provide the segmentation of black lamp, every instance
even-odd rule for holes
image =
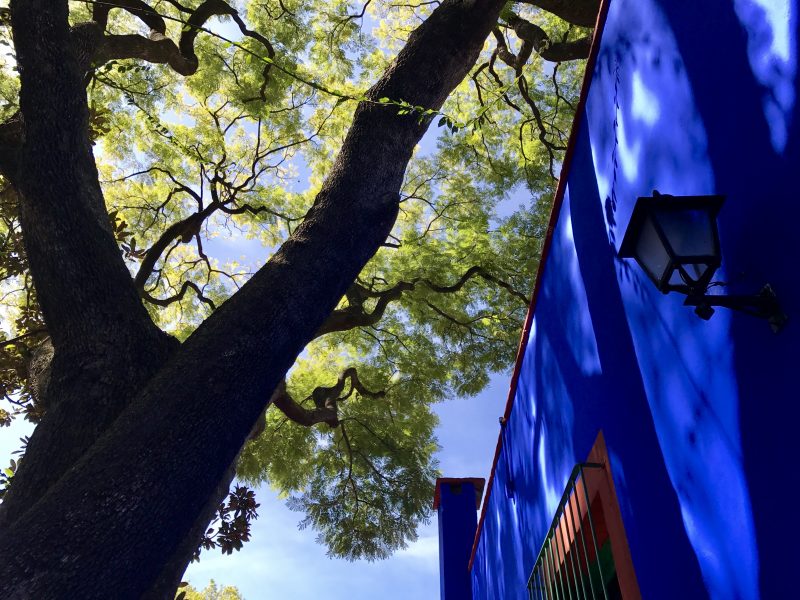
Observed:
[[[741,311],[768,320],[776,333],[785,324],[787,317],[781,310],[772,288],[768,284],[755,296],[724,296],[707,294],[713,275],[722,263],[717,223],[717,216],[724,201],[724,195],[694,196],[670,196],[654,191],[653,196],[638,198],[619,251],[620,258],[634,258],[662,293],[674,291],[688,295],[684,305],[694,306],[696,314],[704,320],[710,319],[714,312],[714,305]]]

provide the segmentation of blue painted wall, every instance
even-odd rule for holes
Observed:
[[[510,419],[503,433],[503,444],[472,570],[475,599],[526,599],[526,581],[573,464],[585,459],[600,428],[604,431],[633,561],[643,598],[771,599],[797,597],[795,570],[800,559],[800,523],[791,510],[800,490],[800,473],[795,460],[800,419],[800,242],[800,124],[797,69],[800,19],[798,0],[612,0],[568,178],[568,185],[543,275]],[[615,256],[637,196],[651,195],[653,188],[670,195],[722,193],[728,197],[719,219],[724,264],[716,279],[730,282],[726,293],[754,293],[769,281],[791,319],[784,331],[775,336],[765,321],[720,308],[708,323],[698,319],[677,294],[660,295],[636,265]]]

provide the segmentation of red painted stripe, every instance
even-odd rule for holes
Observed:
[[[540,286],[552,242],[552,238],[562,206],[567,184],[567,177],[576,145],[579,126],[585,106],[601,43],[602,36],[611,0],[602,0],[594,32],[590,54],[587,60],[581,91],[564,159],[541,255],[534,283],[532,298],[527,314],[520,341],[503,419],[508,420],[512,410],[525,350],[528,340],[534,312],[538,298]],[[502,430],[497,442],[496,449],[468,567],[471,572],[486,514],[487,505],[492,492],[496,469],[502,446]]]

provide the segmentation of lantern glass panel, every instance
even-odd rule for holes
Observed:
[[[652,216],[648,214],[643,221],[638,239],[636,243],[635,258],[660,289],[662,280],[667,271],[670,267],[670,257],[664,245],[652,220]]]
[[[691,286],[700,282],[703,281],[711,267],[706,263],[685,263],[681,265],[689,279],[688,281],[683,279],[678,268],[675,268],[671,275],[668,283],[671,285],[687,285]]]
[[[712,256],[716,254],[715,233],[715,219],[708,210],[698,209],[682,209],[678,210],[668,207],[660,207],[654,209],[653,213],[666,237],[666,243],[670,245],[675,257]]]

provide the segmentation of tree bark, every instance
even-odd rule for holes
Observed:
[[[401,183],[408,159],[429,124],[376,101],[384,96],[437,110],[473,65],[504,4],[503,0],[445,0],[411,36],[405,48],[355,111],[353,123],[333,167],[304,222],[260,271],[200,326],[145,384],[111,426],[36,503],[0,529],[0,586],[6,598],[138,598],[153,588],[167,563],[186,538],[264,408],[264,402],[364,266],[387,237],[398,213]],[[30,262],[37,284],[52,275],[54,282],[44,287],[71,307],[76,295],[89,301],[89,315],[81,318],[51,303],[47,311],[57,353],[86,345],[69,335],[56,334],[98,320],[98,331],[140,330],[144,339],[150,334],[129,279],[123,284],[105,252],[94,248],[110,242],[96,216],[96,174],[85,146],[85,104],[74,103],[77,68],[74,56],[61,68],[68,40],[65,0],[18,0],[12,4],[12,25],[19,44],[26,140],[20,170],[29,173],[44,169],[44,184],[29,183],[24,195],[44,221],[26,224],[34,230],[64,229],[52,215],[71,211],[55,205],[51,183],[63,174],[77,215],[62,215],[84,238],[68,242],[80,245],[81,257],[64,257],[76,272],[56,273],[45,259]],[[97,399],[109,402],[131,382],[116,372]],[[49,142],[59,162],[50,163],[33,153]],[[127,356],[137,366],[152,359],[136,353],[126,341]],[[100,286],[114,286],[116,298],[102,290],[86,293]],[[90,269],[97,260],[105,281]],[[67,161],[73,152],[82,164]],[[53,99],[40,98],[45,88]],[[149,370],[130,367],[138,375]]]
[[[508,20],[518,37],[525,42],[545,60],[553,62],[561,62],[588,58],[591,46],[591,36],[586,36],[572,41],[562,42],[554,42],[542,28],[513,14]],[[518,61],[526,62],[531,52],[521,49]]]
[[[116,244],[101,191],[88,134],[88,109],[80,65],[66,21],[66,3],[30,2],[12,5],[12,21],[21,81],[20,101],[24,138],[16,174],[20,216],[26,253],[55,354],[44,404],[50,407],[29,441],[26,460],[22,462],[0,510],[0,525],[21,516],[83,453],[113,421],[138,389],[158,370],[173,346],[170,339],[153,324],[140,300]]]
[[[165,598],[172,600],[183,575],[202,541],[210,522],[215,516],[219,507],[224,501],[229,492],[236,475],[236,467],[242,448],[225,471],[219,482],[195,520],[188,533],[162,567],[160,574],[153,584],[143,596],[143,600],[158,600]],[[269,407],[269,402],[262,412],[248,436],[248,441],[254,439],[264,431],[265,425],[266,411]],[[272,399],[280,392],[277,388],[273,394]]]
[[[600,0],[515,0],[518,2],[535,6],[547,11],[570,23],[585,27],[593,27],[595,26],[600,6]]]

